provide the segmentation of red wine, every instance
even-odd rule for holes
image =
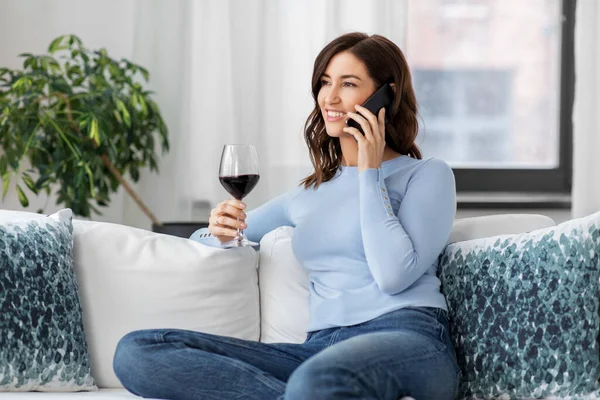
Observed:
[[[223,187],[236,199],[241,200],[252,191],[257,184],[259,180],[259,174],[247,174],[249,175],[230,176],[218,177]]]

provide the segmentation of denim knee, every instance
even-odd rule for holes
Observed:
[[[146,350],[143,349],[143,345],[151,341],[154,336],[151,331],[145,330],[129,332],[118,342],[113,359],[113,369],[117,377],[123,386],[130,391],[137,394],[136,388],[145,380],[147,375],[145,372],[150,363],[145,356]]]
[[[302,364],[293,372],[286,385],[285,400],[306,399],[341,399],[351,397],[357,397],[365,394],[365,388],[360,387],[352,371],[335,363],[327,363],[326,360],[321,359],[317,361],[313,359],[307,361]]]

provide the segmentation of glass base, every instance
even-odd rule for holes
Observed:
[[[225,248],[244,247],[258,246],[260,244],[255,242],[250,241],[244,236],[238,236],[232,240],[221,244],[221,246]]]

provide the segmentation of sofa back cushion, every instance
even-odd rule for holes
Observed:
[[[548,216],[537,214],[499,214],[480,217],[461,218],[455,221],[449,240],[450,243],[507,234],[516,234],[533,231],[533,230],[555,226],[555,222]]]
[[[85,329],[89,345],[92,373],[99,387],[112,388],[121,386],[113,371],[112,364],[115,348],[121,337],[134,330],[158,328],[173,328],[194,330],[252,340],[259,340],[259,304],[256,266],[258,259],[257,252],[251,248],[229,249],[212,248],[194,241],[115,224],[74,220],[74,266],[79,284]]]
[[[305,340],[308,321],[308,278],[306,273],[294,257],[291,246],[291,239],[295,229],[291,227],[285,226],[276,229],[264,236],[260,243],[260,260],[259,273],[261,308],[261,341],[269,343],[274,342],[300,343]],[[494,235],[527,232],[537,229],[555,225],[554,221],[547,216],[531,214],[504,214],[460,219],[456,220],[450,237],[450,242],[475,239]]]

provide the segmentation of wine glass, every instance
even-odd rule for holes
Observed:
[[[251,145],[243,145],[236,144],[232,145],[225,145],[222,152],[220,164],[219,177],[220,182],[227,192],[231,194],[236,199],[240,201],[252,191],[259,181],[258,159],[255,147]],[[238,233],[236,237],[230,241],[222,244],[222,246],[227,248],[232,247],[255,246],[259,243],[252,242],[247,239],[242,230],[238,228]]]

